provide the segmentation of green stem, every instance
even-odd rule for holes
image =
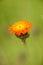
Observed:
[[[22,41],[25,45],[26,43],[26,39],[24,38],[23,37]]]

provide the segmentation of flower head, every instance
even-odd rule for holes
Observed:
[[[26,33],[30,32],[30,31],[32,24],[33,23],[28,22],[25,20],[21,21],[19,21],[14,24],[13,25],[9,27],[10,32],[13,34],[18,35],[16,36],[21,36],[21,34],[25,35]]]

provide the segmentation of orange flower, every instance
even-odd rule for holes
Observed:
[[[25,34],[31,31],[30,30],[30,29],[32,25],[33,24],[28,22],[24,20],[23,21],[19,21],[11,26],[9,27],[10,33],[12,33],[18,36],[22,35],[20,34]]]

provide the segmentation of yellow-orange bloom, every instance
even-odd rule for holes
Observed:
[[[10,32],[18,36],[22,35],[20,34],[25,34],[29,32],[31,28],[32,25],[33,24],[28,22],[24,20],[23,21],[19,21],[14,24],[13,25],[9,27]]]

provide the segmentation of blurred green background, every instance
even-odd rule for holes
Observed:
[[[25,63],[24,61],[24,65],[43,65],[43,0],[0,0],[0,65],[15,65],[15,64],[16,62],[17,64],[16,65],[20,65],[18,64],[17,62],[19,61],[15,59],[18,57],[19,53],[23,52],[25,48],[23,45],[23,44],[20,39],[19,39],[14,35],[10,35],[8,29],[8,27],[17,21],[24,20],[26,20],[32,22],[33,24],[37,24],[41,26],[40,27],[42,31],[37,39],[34,37],[33,36],[31,33],[33,32],[30,32],[30,36],[26,41],[26,43],[28,48],[27,52],[28,50],[28,57],[26,61]]]

